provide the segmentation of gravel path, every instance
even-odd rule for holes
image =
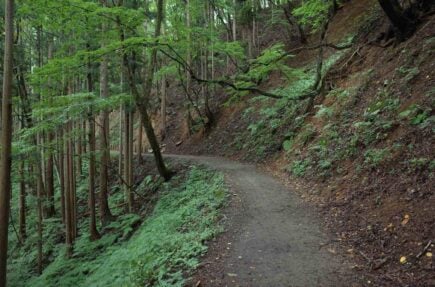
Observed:
[[[217,240],[211,248],[210,253],[204,260],[209,261],[200,268],[198,277],[201,282],[201,286],[242,286],[251,287],[264,286],[277,287],[352,286],[346,273],[350,270],[348,265],[342,262],[338,256],[322,245],[330,240],[321,230],[321,224],[316,211],[276,179],[256,169],[255,166],[243,164],[222,158],[173,155],[166,155],[165,157],[202,164],[222,172],[226,175],[226,179],[232,191],[238,199],[239,203],[228,210],[229,221],[223,236]]]

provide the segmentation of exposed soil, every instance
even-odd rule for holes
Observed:
[[[357,286],[357,279],[350,269],[350,263],[345,261],[332,249],[324,247],[331,239],[323,230],[315,208],[304,202],[294,193],[290,191],[276,179],[258,170],[255,166],[215,157],[178,156],[169,156],[170,158],[202,164],[225,173],[230,188],[232,201],[226,211],[226,232],[213,243],[198,272],[190,282],[192,286],[244,286],[248,287],[265,286],[283,287],[328,286]]]

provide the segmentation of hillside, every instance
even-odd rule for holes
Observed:
[[[321,207],[329,231],[334,234],[334,242],[329,242],[326,248],[337,249],[355,262],[354,269],[363,274],[376,286],[432,286],[433,259],[420,254],[435,237],[434,177],[434,86],[435,80],[433,54],[435,43],[434,16],[428,16],[410,39],[399,44],[377,42],[378,35],[388,27],[388,21],[373,1],[353,1],[342,7],[332,21],[328,33],[328,42],[336,43],[348,36],[356,37],[352,47],[344,51],[328,50],[332,63],[326,75],[327,88],[309,109],[277,101],[264,99],[244,99],[227,108],[225,100],[217,104],[217,123],[210,132],[198,134],[184,140],[180,147],[172,146],[183,138],[171,136],[166,142],[171,153],[214,154],[256,163],[285,182],[303,198]],[[315,60],[315,53],[302,51],[287,63],[297,67],[302,64],[308,70]],[[274,74],[263,85],[271,89],[280,84],[280,74]],[[178,124],[181,120],[172,121],[174,131],[182,129]],[[266,29],[264,45],[271,42]],[[401,257],[406,257],[407,263],[401,264]]]

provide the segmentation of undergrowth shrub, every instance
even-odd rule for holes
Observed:
[[[307,171],[311,166],[312,163],[310,159],[304,159],[302,160],[296,160],[289,166],[288,170],[294,175],[300,177],[304,176]]]
[[[391,153],[390,149],[386,148],[382,148],[384,149],[371,149],[367,150],[364,154],[364,165],[370,168],[375,168],[379,166],[383,161],[391,157]]]
[[[45,269],[42,275],[38,276],[35,272],[21,272],[36,266],[36,249],[18,249],[23,253],[10,263],[10,286],[54,287],[61,286],[69,287],[76,286],[183,286],[183,272],[195,268],[198,264],[198,256],[204,253],[207,249],[205,242],[222,230],[217,224],[220,209],[226,197],[226,192],[222,175],[195,167],[192,167],[186,176],[175,177],[171,182],[164,184],[162,194],[151,216],[144,221],[139,215],[133,214],[122,215],[101,230],[102,238],[93,242],[89,240],[86,220],[80,222],[80,233],[75,243],[74,254],[71,258],[65,257],[64,238],[50,239],[60,252],[52,254],[53,260]],[[148,185],[145,183],[140,186],[145,189],[152,188],[153,180],[149,180]],[[45,227],[47,231],[63,229]],[[53,232],[52,238],[60,235]],[[60,222],[53,222],[54,226]]]

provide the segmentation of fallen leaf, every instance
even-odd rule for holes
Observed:
[[[430,252],[427,252],[426,255],[426,256],[430,258],[434,255]]]
[[[408,261],[407,260],[406,256],[402,256],[400,259],[400,263],[403,264],[404,264]]]
[[[410,218],[410,217],[407,213],[404,217],[404,218],[401,223],[403,225],[405,225],[409,222]]]
[[[383,231],[392,230],[393,230],[394,226],[393,223],[389,223],[389,225],[383,229],[385,230]]]

